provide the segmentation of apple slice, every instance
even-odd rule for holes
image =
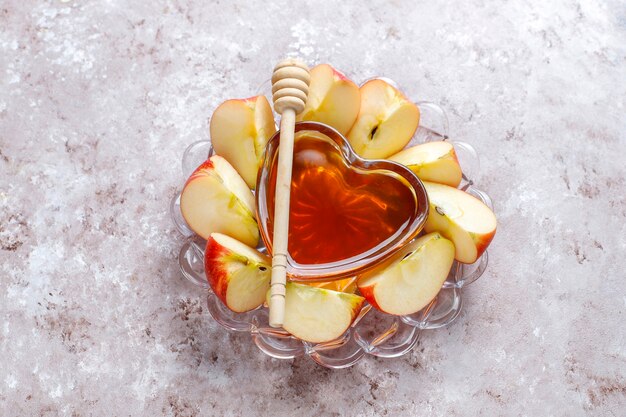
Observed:
[[[255,188],[258,170],[261,165],[263,155],[267,141],[277,131],[271,107],[265,96],[260,95],[245,99],[233,99],[225,101],[214,112],[210,121],[210,134],[213,147],[216,154],[222,156],[232,164],[242,177],[250,188]]]
[[[361,101],[360,110],[356,121],[348,134],[347,138],[357,154],[364,158],[375,159],[381,159],[386,158],[398,152],[407,145],[419,125],[420,113],[416,105],[407,100],[403,94],[385,81],[378,79],[373,79],[360,87]]]
[[[208,239],[205,254],[205,271],[209,284],[216,295],[229,309],[235,312],[245,312],[254,309],[263,304],[270,286],[271,272],[271,259],[254,249],[226,235],[219,233],[212,233]]]
[[[390,160],[405,165],[419,177],[422,181],[431,181],[456,187],[460,184],[462,177],[462,171],[460,166],[453,145],[448,142],[442,141],[433,141],[408,148],[388,158]]]
[[[322,64],[313,68],[310,72],[311,77],[306,105],[302,113],[298,116],[297,120],[316,121],[330,125],[344,135],[350,130],[358,115],[360,106],[360,96],[359,87],[340,72],[327,64]]]
[[[181,213],[190,228],[204,239],[208,239],[210,234],[216,232],[228,235],[244,243],[249,246],[256,247],[259,237],[259,232],[255,214],[255,204],[254,197],[247,185],[234,168],[222,157],[215,155],[198,167],[187,180],[182,192],[180,202]]]
[[[285,313],[283,328],[293,335],[305,341],[316,343],[331,341],[341,336],[350,326],[362,308],[365,299],[358,295],[335,291],[292,282],[288,282],[286,286]]]
[[[358,286],[360,292],[372,306],[386,313],[396,315],[405,315],[415,313],[429,304],[439,292],[448,275],[454,260],[455,247],[451,241],[442,237],[439,233],[430,233],[419,238],[406,245],[398,254],[391,263],[386,265],[382,270],[378,270],[359,279]]]
[[[497,223],[494,213],[483,202],[463,191],[446,185],[424,182],[430,204],[428,217],[424,228],[426,232],[438,231],[445,237],[453,241],[456,249],[455,260],[464,263],[473,263],[481,256],[495,235]]]

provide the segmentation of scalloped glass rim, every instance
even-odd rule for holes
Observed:
[[[206,241],[193,233],[186,224],[180,213],[180,192],[170,201],[170,214],[177,229],[186,239],[180,249],[178,259],[182,275],[193,284],[206,290],[208,311],[216,322],[227,330],[250,333],[253,341],[262,352],[276,359],[291,359],[305,355],[324,367],[339,369],[350,367],[368,355],[386,358],[399,357],[411,351],[418,341],[422,331],[441,328],[451,324],[461,312],[463,303],[462,289],[477,280],[484,272],[488,264],[488,254],[487,250],[474,264],[467,265],[455,262],[437,297],[421,311],[408,316],[394,316],[380,312],[366,303],[353,325],[339,338],[330,342],[314,344],[300,340],[282,329],[276,329],[269,326],[267,309],[262,306],[247,313],[235,313],[229,310],[211,291],[204,275],[204,249]],[[439,105],[425,101],[416,101],[421,113],[420,126],[407,146],[438,140],[449,140],[447,115]],[[493,208],[492,201],[486,193],[476,187],[473,180],[478,176],[480,167],[478,154],[469,143],[458,141],[449,141],[454,147],[464,172],[463,180],[459,187]],[[209,139],[190,144],[183,154],[182,167],[185,178],[205,159],[213,153]],[[265,250],[261,243],[258,250]]]

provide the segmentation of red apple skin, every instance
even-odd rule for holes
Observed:
[[[370,305],[380,311],[381,311],[381,309],[377,303],[376,303],[374,295],[374,291],[376,284],[375,284],[365,287],[359,288],[359,292],[365,299]]]
[[[331,67],[333,70],[334,75],[338,77],[339,79],[343,81],[347,81],[352,82],[351,80],[340,71],[336,69],[333,67]]]
[[[366,301],[365,296],[359,303],[354,305],[354,307],[352,311],[352,316],[350,325],[351,327],[354,322],[354,321],[356,318],[360,313]]]
[[[475,242],[477,251],[477,257],[476,259],[480,258],[490,244],[494,237],[497,229],[494,229],[493,232],[480,236],[474,236],[473,238]]]
[[[455,161],[459,166],[461,166],[457,156],[454,148],[452,148],[450,154],[450,155]]]
[[[196,168],[187,180],[185,184],[185,186],[191,182],[194,179],[199,176],[204,175],[201,171],[209,171],[214,170],[214,165],[210,159],[205,160],[201,165]]]
[[[208,283],[217,297],[227,306],[226,295],[228,280],[227,275],[225,270],[219,268],[223,263],[220,259],[229,254],[229,250],[215,241],[211,236],[207,241],[207,244],[205,252],[205,271]]]
[[[225,100],[222,104],[228,102],[242,102],[246,103],[252,101],[253,101],[258,97],[256,96],[251,96],[253,97],[243,98],[237,98]]]

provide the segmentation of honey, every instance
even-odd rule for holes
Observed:
[[[298,137],[294,145],[294,151],[291,192],[289,236],[288,250],[291,257],[297,264],[324,264],[345,260],[373,249],[382,243],[394,238],[412,220],[416,207],[416,197],[404,178],[393,172],[381,169],[368,170],[350,165],[345,159],[337,145],[326,137],[312,134]],[[271,169],[266,196],[268,204],[268,230],[270,234],[273,229],[274,197],[277,169]]]

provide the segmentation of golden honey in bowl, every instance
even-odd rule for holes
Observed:
[[[313,132],[302,132],[295,140],[291,192],[289,240],[288,246],[289,254],[296,263],[304,265],[326,264],[348,259],[367,252],[393,238],[414,219],[417,205],[415,193],[404,178],[392,171],[381,169],[368,170],[350,165],[343,155],[338,145],[327,137]],[[268,232],[273,231],[274,194],[277,169],[273,169],[270,174],[266,193],[268,213]]]

